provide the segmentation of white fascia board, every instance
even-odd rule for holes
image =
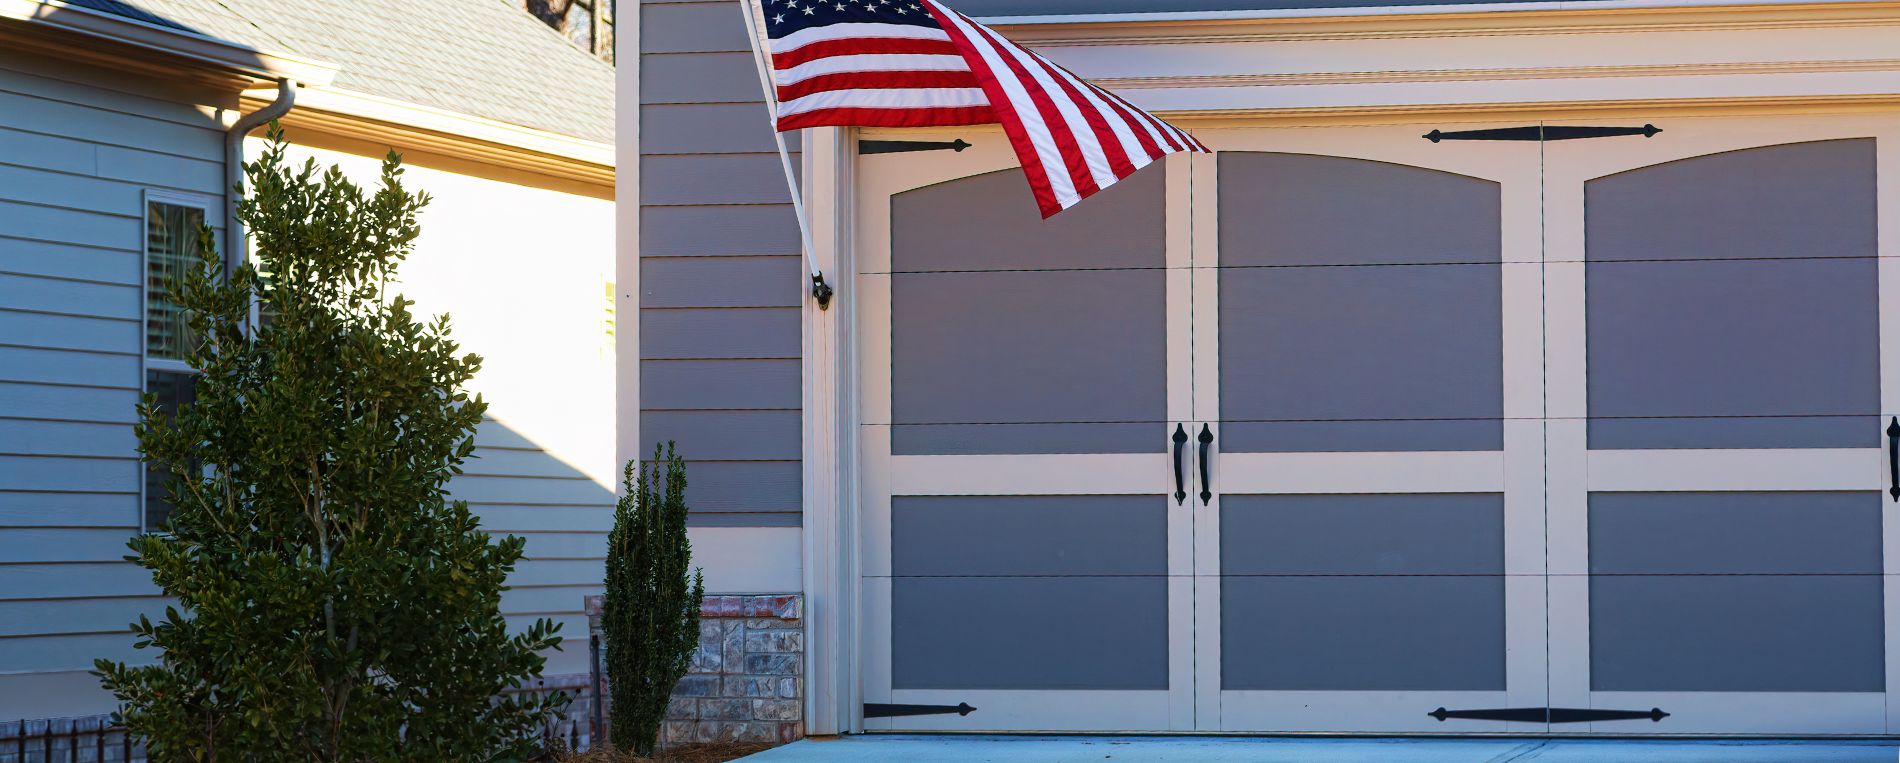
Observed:
[[[314,87],[299,91],[296,109],[320,111],[458,136],[612,168],[616,160],[613,144],[594,141],[386,97],[327,87]],[[245,96],[269,100],[274,92],[246,91]]]

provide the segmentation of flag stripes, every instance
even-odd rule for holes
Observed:
[[[1209,150],[1190,135],[933,0],[860,0],[853,2],[806,0],[765,0],[779,131],[818,126],[867,126],[900,127],[1000,123],[1018,157],[1043,217],[1052,216],[1172,152]]]

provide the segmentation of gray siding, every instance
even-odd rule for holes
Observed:
[[[217,197],[222,187],[222,131],[215,119],[187,102],[153,98],[87,83],[79,71],[49,71],[45,63],[0,53],[0,674],[73,671],[82,684],[94,658],[134,659],[126,625],[141,615],[161,615],[165,603],[143,571],[124,561],[125,543],[139,529],[141,473],[132,429],[142,381],[142,205],[148,187]],[[65,698],[49,697],[49,712]]]
[[[726,0],[711,2],[641,2],[640,257],[641,436],[646,454],[655,443],[673,439],[690,463],[692,523],[703,526],[778,526],[799,524],[801,511],[800,312],[803,284],[797,234],[737,3]]]

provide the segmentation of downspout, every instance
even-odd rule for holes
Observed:
[[[288,113],[294,104],[297,85],[290,78],[278,80],[278,95],[274,101],[258,110],[242,116],[227,132],[225,141],[227,178],[225,186],[225,214],[226,228],[225,265],[228,272],[234,272],[245,260],[244,233],[237,215],[238,190],[244,182],[244,141],[251,131]]]

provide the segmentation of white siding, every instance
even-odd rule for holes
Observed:
[[[221,129],[214,106],[152,98],[130,92],[152,90],[151,84],[67,67],[49,71],[47,63],[0,53],[0,719],[84,714],[109,709],[109,699],[86,672],[95,657],[135,658],[126,624],[164,606],[144,572],[124,561],[126,540],[139,529],[139,471],[132,428],[141,380],[141,197],[146,187],[215,195],[222,185]]]

